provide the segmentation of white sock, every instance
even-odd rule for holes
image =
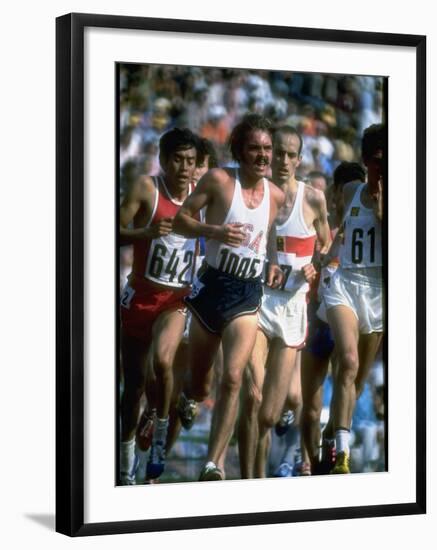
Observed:
[[[166,442],[168,427],[169,422],[169,418],[168,417],[164,419],[157,418],[154,432],[153,436],[153,440],[156,441]]]
[[[350,435],[350,431],[342,428],[336,430],[335,433],[336,450],[337,454],[340,452],[344,452],[350,455],[349,443]]]
[[[135,462],[135,436],[132,440],[128,441],[122,441],[120,445],[120,471],[123,473],[131,474],[133,470]]]

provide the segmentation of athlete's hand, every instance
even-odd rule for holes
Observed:
[[[238,248],[242,243],[246,237],[245,233],[242,229],[243,224],[239,223],[233,223],[217,227],[216,239],[232,247]]]
[[[311,283],[314,279],[316,276],[317,272],[313,264],[311,263],[302,267],[302,273],[307,283]]]
[[[268,263],[268,270],[266,283],[268,287],[275,288],[279,288],[283,281],[284,274],[279,265]]]
[[[173,221],[173,217],[167,217],[163,218],[148,228],[146,228],[146,236],[152,239],[168,235],[172,231]]]

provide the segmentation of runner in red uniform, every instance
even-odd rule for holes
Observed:
[[[198,138],[190,131],[176,128],[163,135],[160,141],[160,163],[164,174],[156,178],[142,176],[129,190],[121,205],[120,212],[120,245],[133,244],[134,250],[133,270],[121,295],[121,348],[124,377],[124,390],[121,406],[121,433],[120,484],[133,484],[135,471],[135,433],[139,412],[140,398],[144,390],[146,373],[147,357],[150,346],[150,366],[153,370],[156,411],[156,420],[147,469],[147,476],[152,479],[160,476],[164,470],[169,408],[173,387],[173,361],[184,330],[185,318],[185,307],[182,300],[189,293],[195,264],[196,241],[172,232],[173,219],[181,205],[192,189],[191,182],[196,163]]]

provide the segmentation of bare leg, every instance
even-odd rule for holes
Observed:
[[[177,349],[182,338],[185,324],[185,317],[178,311],[163,312],[155,322],[153,326],[153,368],[156,378],[156,386],[157,414],[158,418],[167,418],[169,414],[170,404],[173,391],[173,364]]]
[[[251,357],[243,376],[241,409],[238,428],[238,438],[241,479],[250,479],[254,477],[254,467],[256,451],[258,440],[258,415],[262,400],[262,389],[264,378],[264,372],[268,349],[268,341],[264,333],[258,329],[255,346],[252,351]]]
[[[382,339],[382,332],[376,332],[369,334],[361,334],[359,340],[358,353],[359,351],[359,369],[355,383],[356,387],[356,396],[358,400],[364,388],[364,385],[367,379],[369,371],[374,361]]]
[[[226,479],[226,475],[225,468],[226,457],[230,441],[232,439],[233,433],[231,432],[222,453],[220,455],[217,460],[216,465],[221,471],[223,474],[223,479]],[[216,429],[215,426],[218,420],[217,411],[214,407],[211,426],[211,430]]]
[[[329,418],[327,423],[323,431],[323,439],[334,439],[335,437],[334,415],[333,408],[334,401],[335,383],[336,376],[338,369],[338,361],[336,351],[334,347],[330,360],[332,381],[333,387],[332,386],[333,392],[331,398],[329,410]]]
[[[147,354],[147,343],[127,335],[122,332],[121,339],[122,364],[124,376],[124,390],[121,402],[121,441],[128,441],[132,440],[134,436],[139,415],[141,397],[144,390],[146,376]]]
[[[286,399],[284,410],[287,409],[292,410],[294,413],[298,423],[299,423],[302,407],[302,394],[301,371],[301,358],[302,354],[300,350],[296,350],[295,362],[292,370],[289,390]]]
[[[156,376],[154,372],[153,363],[153,341],[148,349],[147,358],[146,376],[145,385],[146,407],[149,411],[150,410],[157,407],[157,383]]]
[[[217,401],[219,395],[220,385],[223,373],[223,350],[221,344],[218,349],[214,363],[213,391],[214,398],[214,402]],[[225,464],[227,452],[229,445],[229,440],[223,451],[219,457],[216,466],[222,471],[223,475],[223,479],[226,479]],[[217,410],[215,406],[213,410],[212,421],[211,420],[212,426],[215,426],[217,419]],[[232,437],[231,433],[230,440]]]
[[[220,387],[220,383],[222,378],[223,372],[223,351],[222,346],[220,343],[215,357],[213,366],[214,372],[213,380],[212,385],[213,388],[212,393],[214,401],[218,399]]]
[[[136,444],[137,454],[142,462],[144,458],[143,454],[147,451],[150,446],[153,437],[154,419],[156,412],[157,403],[156,398],[156,377],[153,368],[153,342],[149,347],[147,355],[147,369],[145,385],[144,398],[141,399],[141,415],[137,423],[136,436]]]
[[[322,409],[323,395],[323,384],[328,370],[329,358],[320,358],[307,351],[302,351],[302,388],[303,404],[301,422],[302,437],[305,449],[307,450],[313,472],[318,460],[320,437],[320,418]]]
[[[207,331],[202,326],[197,319],[193,315],[190,328],[188,347],[188,362],[189,366],[188,375],[184,391],[187,398],[200,402],[204,400],[210,393],[213,374],[212,368],[218,348],[220,344],[220,337]]]
[[[267,362],[266,373],[264,382],[262,404],[259,413],[259,436],[255,470],[257,476],[261,477],[265,477],[269,430],[276,424],[280,417],[289,389],[296,356],[296,349],[288,347],[279,339],[274,339],[270,346],[270,350]]]
[[[257,328],[257,315],[239,317],[230,322],[225,329],[222,336],[223,356],[224,360],[223,367],[223,375],[220,388],[220,394],[215,406],[217,410],[217,421],[211,430],[209,443],[208,460],[216,464],[232,434],[237,414],[239,393],[241,385],[243,373],[255,343]]]
[[[167,438],[166,453],[168,454],[176,441],[179,435],[181,428],[181,423],[176,408],[177,401],[180,393],[183,389],[184,379],[188,363],[188,347],[186,342],[181,342],[178,348],[173,365],[174,381],[173,390],[169,413],[169,425]]]
[[[350,429],[353,411],[356,400],[356,392],[355,383],[357,376],[359,367],[358,344],[359,335],[358,328],[358,321],[355,315],[351,309],[345,306],[336,306],[329,309],[327,313],[328,318],[335,342],[336,346],[338,361],[338,371],[334,383],[335,387],[333,408],[335,429]]]
[[[301,362],[302,352],[298,350],[296,353],[295,365],[292,371],[290,385],[283,411],[292,411],[294,415],[293,423],[288,429],[284,437],[285,445],[281,459],[278,465],[279,466],[285,462],[290,465],[294,465],[297,447],[300,447],[302,454],[302,461],[309,465],[309,458],[306,452],[305,446],[301,438],[301,432],[300,427],[302,411],[302,393],[301,370]]]
[[[266,478],[266,467],[268,459],[268,453],[270,449],[271,445],[271,430],[268,430],[265,435],[263,441],[262,445],[259,444],[259,438],[256,451],[254,473],[255,478]]]
[[[173,365],[176,353],[183,334],[185,323],[185,317],[177,310],[162,312],[153,324],[153,369],[156,379],[156,417],[154,422],[152,442],[147,463],[146,474],[149,479],[156,479],[163,473],[165,465],[165,452],[169,422],[169,414],[174,382],[173,371]]]

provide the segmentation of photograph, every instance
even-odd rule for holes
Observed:
[[[436,150],[437,29],[429,1],[417,0],[408,10],[375,0],[358,7],[345,0],[292,4],[278,0],[243,2],[96,0],[43,3],[25,1],[5,4],[2,58],[3,243],[3,441],[14,453],[2,452],[4,467],[1,546],[8,549],[79,550],[118,550],[123,546],[162,550],[266,550],[292,546],[310,550],[332,545],[362,550],[429,548],[437,536],[437,478],[429,468],[437,439],[432,419],[437,418],[437,349],[432,343],[437,261],[431,253],[432,208],[437,202],[437,186],[430,183],[432,153]]]
[[[256,525],[425,513],[425,302],[424,284],[425,193],[425,36],[415,35],[92,14],[68,14],[57,19],[57,344],[56,427],[57,531],[73,536]]]
[[[241,68],[118,62],[116,68],[117,158],[116,162],[117,256],[117,308],[116,485],[140,485],[200,481],[218,481],[384,472],[388,469],[387,440],[387,333],[386,329],[387,229],[388,78],[380,75],[340,74]]]

